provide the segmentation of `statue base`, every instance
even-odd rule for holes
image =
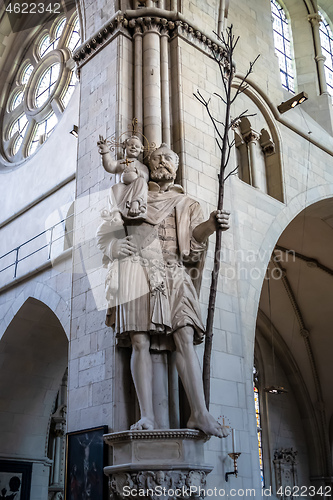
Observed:
[[[204,498],[206,477],[214,467],[204,463],[204,443],[210,438],[198,430],[184,429],[173,429],[171,430],[160,430],[124,431],[104,435],[104,441],[110,446],[113,466],[104,467],[104,473],[109,477],[109,490],[110,498],[123,500],[127,498],[130,500],[142,496],[152,499],[172,500],[186,498]]]

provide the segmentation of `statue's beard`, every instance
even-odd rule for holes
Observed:
[[[151,171],[151,179],[154,180],[174,180],[176,176],[175,174],[171,172],[165,167],[159,167],[158,169],[154,170]]]

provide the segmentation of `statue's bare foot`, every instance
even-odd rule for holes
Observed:
[[[139,201],[132,201],[130,207],[128,211],[128,215],[132,217],[135,217],[141,214],[140,205]]]
[[[215,436],[221,438],[227,436],[227,429],[224,429],[214,418],[207,410],[205,413],[201,413],[191,417],[187,423],[187,428],[193,429],[197,429],[203,432],[209,436]]]
[[[154,428],[154,421],[148,418],[148,417],[144,417],[130,427],[131,430],[153,430]]]

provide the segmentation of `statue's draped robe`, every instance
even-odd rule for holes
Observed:
[[[173,349],[172,333],[183,326],[190,325],[194,328],[194,343],[200,343],[203,337],[204,327],[202,323],[199,304],[195,284],[200,284],[200,274],[207,243],[198,243],[192,235],[194,228],[203,222],[203,215],[199,203],[185,195],[180,186],[172,186],[166,192],[161,192],[158,184],[150,181],[149,186],[146,221],[139,224],[127,222],[119,224],[113,220],[104,220],[97,232],[98,244],[104,255],[104,261],[108,261],[109,270],[106,280],[106,289],[108,302],[107,325],[114,329],[120,345],[130,345],[128,333],[133,332],[149,332],[151,336],[151,346],[155,349]],[[118,260],[112,260],[112,248],[117,239],[131,236],[138,249],[138,254]]]

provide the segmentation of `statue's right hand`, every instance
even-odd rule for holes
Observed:
[[[107,139],[103,139],[105,138],[101,135],[99,135],[99,140],[97,143],[97,145],[99,149],[99,153],[102,154],[110,152],[110,149],[107,143]]]
[[[132,242],[133,236],[128,236],[122,239],[118,239],[113,245],[112,248],[112,258],[117,259],[118,259],[133,255],[138,251],[137,247],[133,241]]]

